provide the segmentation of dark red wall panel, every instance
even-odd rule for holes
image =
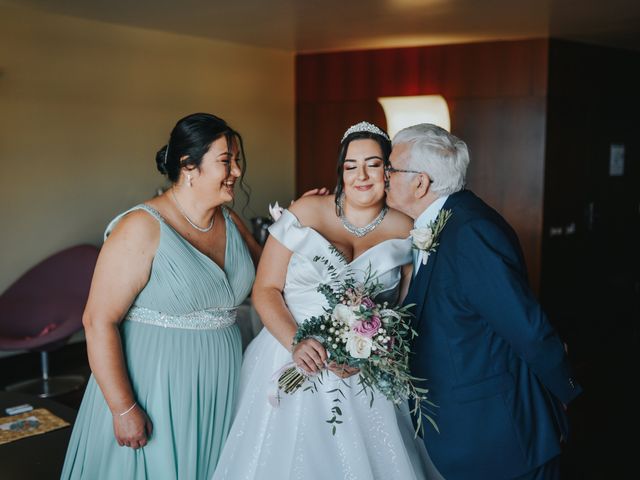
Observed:
[[[440,94],[447,100],[451,112],[452,132],[467,142],[471,150],[472,160],[469,172],[468,186],[504,215],[518,232],[527,260],[533,285],[537,289],[540,263],[540,238],[542,221],[548,40],[530,40],[439,46],[324,53],[299,55],[296,59],[296,95],[297,99],[296,140],[297,189],[299,193],[315,186],[335,186],[335,165],[340,137],[347,127],[362,120],[369,120],[386,128],[384,113],[376,98],[384,96]]]

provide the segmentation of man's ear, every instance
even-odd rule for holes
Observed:
[[[416,199],[420,199],[427,195],[430,188],[431,182],[428,176],[423,173],[421,173],[415,176],[414,183],[414,195]]]

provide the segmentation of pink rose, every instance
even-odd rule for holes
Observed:
[[[381,326],[380,318],[376,316],[372,316],[369,320],[359,321],[355,322],[352,328],[353,331],[361,335],[366,337],[371,338],[376,334],[378,330]]]
[[[362,301],[362,306],[363,304],[366,308],[370,309],[376,306],[376,305],[369,297],[365,297]]]

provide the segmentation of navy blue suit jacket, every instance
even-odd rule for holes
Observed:
[[[437,249],[420,268],[412,282],[405,303],[415,303],[415,327],[419,336],[415,339],[412,371],[415,376],[425,379],[431,400],[437,404],[434,418],[441,433],[426,424],[424,442],[435,465],[447,480],[468,479],[509,479],[526,473],[560,454],[560,437],[567,435],[567,419],[561,403],[568,404],[581,390],[572,377],[563,345],[528,286],[525,264],[516,234],[501,216],[468,190],[450,195],[443,207],[453,212],[441,233]]]

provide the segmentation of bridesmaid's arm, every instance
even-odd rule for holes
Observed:
[[[233,210],[229,209],[229,212],[232,219],[239,231],[248,248],[253,261],[254,265],[258,265],[263,249],[263,248],[255,239],[249,230],[244,223],[240,218]]]
[[[300,367],[310,372],[317,372],[323,365],[327,358],[326,351],[320,343],[313,339],[305,339],[292,348],[293,339],[297,330],[297,324],[287,307],[282,294],[284,288],[288,266],[292,252],[270,235],[265,245],[264,251],[259,264],[252,294],[252,301],[265,327],[287,350],[292,352],[293,359]]]
[[[137,448],[145,445],[151,432],[151,423],[143,410],[137,405],[129,410],[136,401],[127,372],[119,331],[119,324],[137,295],[147,283],[154,255],[159,243],[159,226],[156,220],[143,211],[137,211],[129,214],[120,221],[101,249],[94,273],[87,304],[83,316],[90,366],[97,382],[113,415],[114,433],[119,444]]]

